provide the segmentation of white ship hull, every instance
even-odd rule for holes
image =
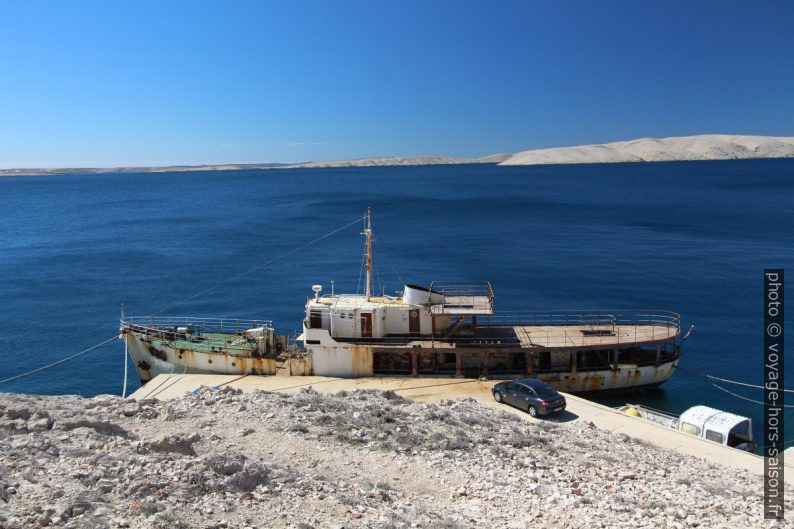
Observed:
[[[276,358],[242,358],[220,353],[203,353],[187,351],[180,351],[168,346],[159,345],[154,355],[150,349],[150,344],[133,335],[127,335],[123,338],[127,343],[129,353],[135,365],[140,380],[145,383],[160,374],[239,374],[270,375],[275,374],[277,366]]]
[[[239,374],[270,375],[275,373],[277,368],[277,356],[286,349],[287,342],[286,337],[277,336],[270,322],[239,320],[217,320],[202,318],[165,318],[158,320],[129,318],[121,321],[121,335],[141,381],[145,383],[160,374]]]

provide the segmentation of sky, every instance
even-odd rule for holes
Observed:
[[[400,1],[159,1],[151,2],[0,0],[0,168],[289,162],[400,155],[478,156],[537,148],[704,133],[794,136],[794,2],[675,1]]]

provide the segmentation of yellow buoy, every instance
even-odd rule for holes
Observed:
[[[641,415],[639,411],[635,408],[633,407],[629,407],[626,411],[627,414],[631,416],[640,417]]]

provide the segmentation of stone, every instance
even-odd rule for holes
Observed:
[[[189,439],[180,435],[173,435],[164,437],[156,441],[149,443],[148,447],[151,451],[165,453],[177,453],[185,455],[195,456],[196,454],[191,442]]]
[[[136,415],[140,412],[141,408],[140,404],[136,401],[132,401],[132,402],[125,404],[122,410],[123,415],[127,417],[132,417]]]

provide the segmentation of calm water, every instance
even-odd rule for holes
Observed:
[[[388,294],[400,289],[397,273],[407,282],[426,284],[432,280],[492,280],[498,309],[605,308],[659,308],[680,311],[684,324],[697,326],[684,348],[681,365],[688,369],[752,383],[762,383],[762,269],[767,266],[794,269],[794,160],[745,161],[536,167],[442,166],[145,174],[122,174],[0,178],[0,379],[37,367],[98,343],[116,334],[121,303],[133,314],[146,315],[272,259],[351,221],[373,206],[379,282]],[[363,248],[358,225],[247,276],[170,310],[169,314],[272,319],[280,331],[291,333],[299,329],[303,304],[312,284],[335,282],[337,292],[356,291]],[[121,393],[124,354],[121,342],[115,343],[53,369],[1,386],[0,390],[36,393]],[[700,402],[753,417],[759,438],[762,406],[731,396],[687,373],[679,372],[660,390],[606,402],[642,401],[675,413]],[[730,386],[736,393],[760,401],[761,391]],[[794,414],[788,413],[788,439],[794,439]],[[788,362],[788,387],[794,387],[794,362]],[[131,387],[139,385],[131,371]]]

